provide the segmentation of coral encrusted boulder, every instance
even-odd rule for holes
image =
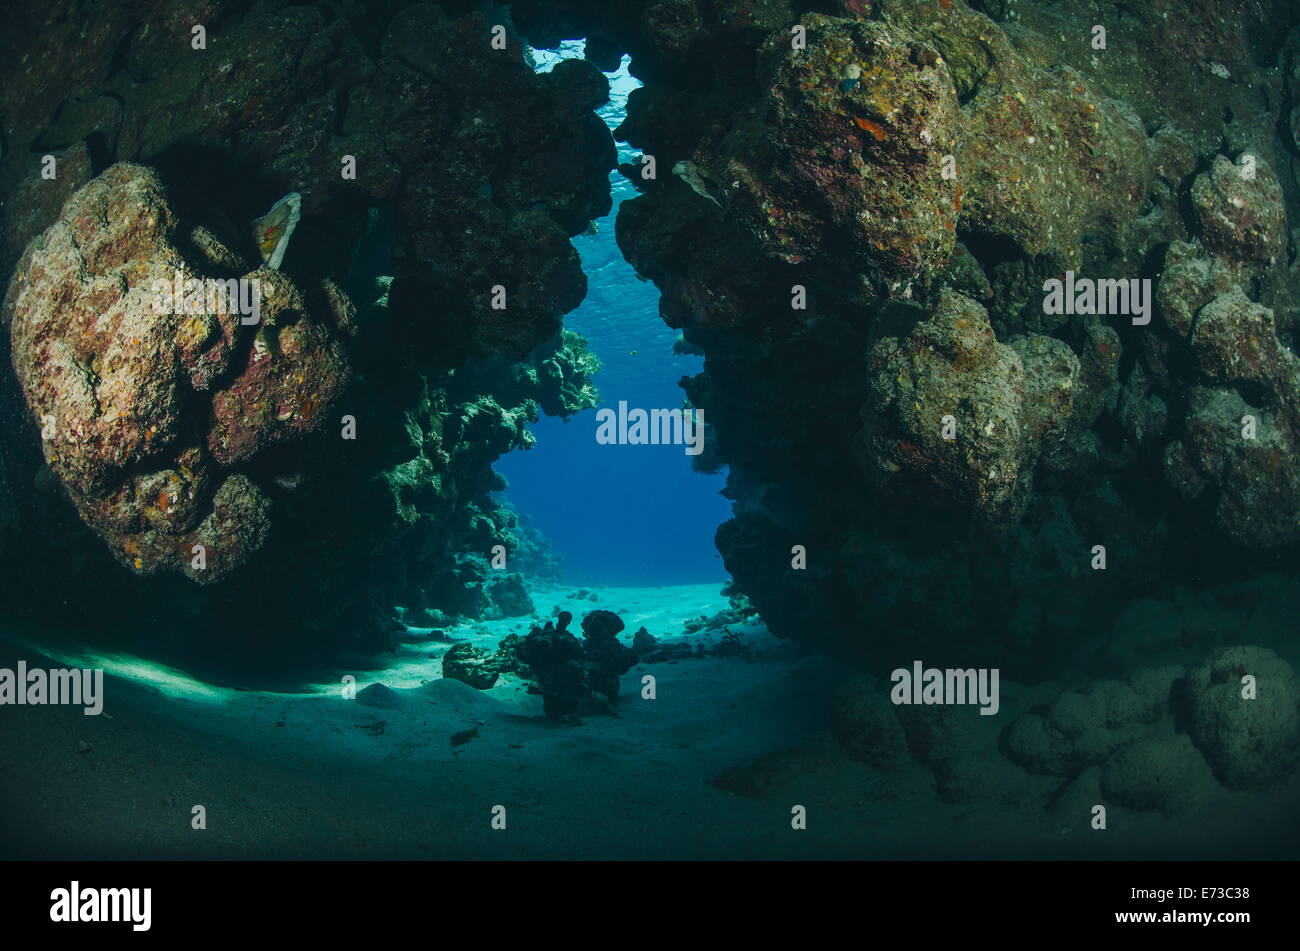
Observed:
[[[83,519],[106,541],[117,560],[140,575],[173,568],[202,583],[220,579],[261,547],[269,529],[270,501],[247,472],[238,471],[265,447],[315,430],[352,375],[346,353],[329,325],[312,319],[294,282],[276,270],[247,268],[237,251],[215,245],[209,233],[203,263],[224,259],[234,272],[204,275],[182,250],[194,237],[176,214],[158,177],[149,168],[120,162],[73,194],[56,222],[27,246],[7,292],[2,314],[11,334],[13,366],[35,426],[40,428],[45,461],[60,478]]]
[[[480,690],[490,689],[498,680],[500,673],[492,664],[493,653],[466,643],[454,645],[444,656],[442,663],[442,677],[458,680]]]
[[[581,641],[567,629],[573,617],[568,611],[559,613],[556,622],[533,628],[516,650],[516,656],[536,675],[547,717],[557,718],[610,712],[617,699],[620,678],[637,660],[635,652],[617,640],[617,635],[624,627],[622,620],[611,611],[598,610],[589,613],[582,623],[583,637]]]
[[[808,48],[793,51],[788,35],[777,34],[762,51],[767,96],[760,109],[744,117],[719,144],[707,143],[699,150],[702,180],[713,185],[727,207],[756,236],[768,255],[796,262],[833,250],[861,258],[873,280],[892,290],[944,265],[952,250],[960,204],[960,185],[942,172],[942,157],[955,149],[953,135],[958,109],[957,97],[935,51],[898,30],[875,23],[847,21],[814,15],[808,17]]]
[[[1059,435],[1070,414],[1080,361],[1064,342],[1040,334],[1016,338],[1006,345],[996,339],[983,306],[962,295],[945,290],[934,316],[917,324],[906,338],[887,337],[878,342],[870,355],[872,396],[864,411],[863,465],[887,487],[906,486],[953,500],[989,525],[1012,524],[1024,511],[1035,464],[1048,439]]]

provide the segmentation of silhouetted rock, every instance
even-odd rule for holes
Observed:
[[[635,651],[617,641],[617,633],[623,629],[623,622],[612,612],[600,610],[591,613],[581,621],[585,637],[581,641],[567,629],[572,615],[563,611],[554,626],[549,622],[533,629],[515,649],[518,659],[526,664],[536,678],[543,697],[547,717],[558,718],[572,714],[583,715],[610,711],[617,699],[620,678],[636,661]]]

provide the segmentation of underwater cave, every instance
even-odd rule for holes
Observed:
[[[1159,0],[1081,5],[1053,0],[558,0],[348,3],[13,0],[0,11],[0,334],[5,354],[0,392],[0,858],[9,862],[183,859],[1296,861],[1300,845],[1300,365],[1290,345],[1300,323],[1300,15],[1291,0]]]
[[[692,452],[683,432],[660,441],[661,423],[646,433],[643,445],[602,438],[589,409],[570,419],[543,415],[529,429],[535,441],[529,451],[505,454],[493,468],[510,483],[504,498],[546,538],[564,565],[566,582],[626,587],[711,585],[715,595],[726,575],[712,541],[717,526],[727,519],[730,506],[719,496],[724,479],[694,470],[691,464],[703,452]],[[621,202],[638,194],[628,179],[616,169],[610,172],[612,208],[573,240],[589,282],[583,303],[564,317],[565,330],[579,334],[600,366],[593,378],[601,406],[617,415],[619,403],[644,411],[679,409],[685,401],[678,380],[701,371],[702,357],[659,318],[659,291],[628,264],[615,242],[615,224]],[[607,73],[610,100],[595,111],[612,131],[626,119],[628,95],[642,84],[629,74],[630,57],[624,54],[616,70]],[[527,50],[539,72],[549,72],[559,61],[584,57],[586,41],[564,42],[557,51]],[[640,153],[622,144],[619,164],[637,163]]]

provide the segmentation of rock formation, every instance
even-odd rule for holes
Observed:
[[[588,614],[582,621],[583,637],[581,641],[567,629],[573,617],[568,611],[561,612],[555,621],[533,629],[514,649],[518,659],[528,667],[536,678],[543,698],[546,716],[554,718],[609,712],[618,699],[620,677],[638,660],[635,651],[618,641],[617,635],[625,626],[614,612],[598,610]]]
[[[716,535],[729,572],[776,632],[858,655],[881,671],[921,651],[958,646],[1029,678],[1047,673],[1156,579],[1224,578],[1280,555],[1294,566],[1296,529],[1294,357],[1296,138],[1290,134],[1300,39],[1289,4],[1263,3],[1257,22],[1224,16],[1213,2],[1071,12],[1060,5],[897,0],[743,4],[727,0],[639,0],[626,4],[529,0],[512,6],[517,24],[531,37],[586,35],[594,63],[625,49],[645,87],[635,92],[617,136],[680,174],[646,178],[634,163],[623,168],[642,193],[621,208],[617,238],[630,261],[663,290],[662,315],[705,357],[705,370],[683,386],[711,423],[701,466],[726,467],[736,515]],[[1135,285],[1144,313],[1069,314],[1044,307],[1046,282],[1068,276]]]
[[[491,497],[503,485],[489,467],[500,454],[530,444],[525,424],[540,411],[564,416],[594,403],[594,359],[559,319],[583,297],[586,281],[569,238],[607,210],[615,147],[594,109],[607,97],[607,81],[590,63],[570,62],[543,76],[528,68],[518,35],[496,50],[483,12],[466,4],[336,8],[126,3],[87,10],[45,3],[6,11],[45,23],[37,49],[12,32],[0,39],[0,110],[6,129],[0,160],[4,272],[15,378],[4,384],[4,471],[12,496],[0,534],[11,580],[32,591],[28,609],[82,623],[77,605],[96,603],[96,624],[152,619],[161,636],[289,643],[383,647],[393,627],[393,607],[453,609],[488,579],[479,567],[497,544],[518,552],[517,518]],[[237,325],[212,312],[144,321],[149,280],[183,264],[194,277],[258,277],[272,290],[260,327]],[[278,273],[260,269],[242,229],[288,191],[301,194],[301,218]],[[54,439],[41,440],[45,416],[54,416]],[[207,551],[206,568],[193,568],[195,545]],[[205,28],[205,46],[191,43],[196,20]],[[343,439],[344,416],[355,422],[355,439]]]

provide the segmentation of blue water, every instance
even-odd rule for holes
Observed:
[[[580,584],[659,585],[722,581],[726,576],[712,539],[717,526],[729,516],[729,503],[719,495],[724,476],[695,473],[682,445],[602,445],[597,442],[595,409],[578,413],[567,422],[547,416],[531,427],[538,440],[533,450],[509,453],[495,466],[511,483],[504,495],[546,535],[565,560],[567,581]],[[617,171],[610,173],[614,204],[610,214],[597,222],[598,233],[573,239],[588,277],[588,294],[581,306],[565,317],[565,326],[584,335],[603,365],[595,380],[601,393],[600,406],[614,408],[624,399],[630,408],[665,409],[682,406],[679,378],[699,372],[701,359],[671,353],[676,334],[658,316],[659,295],[653,284],[640,281],[614,242],[614,222],[621,202],[636,192]],[[612,129],[623,120],[628,93],[641,84],[628,75],[626,56],[618,72],[610,73],[611,100],[599,113]],[[571,42],[556,51],[533,51],[539,70],[546,71],[561,59],[582,55],[582,42]],[[620,146],[620,161],[630,161],[637,153]]]

